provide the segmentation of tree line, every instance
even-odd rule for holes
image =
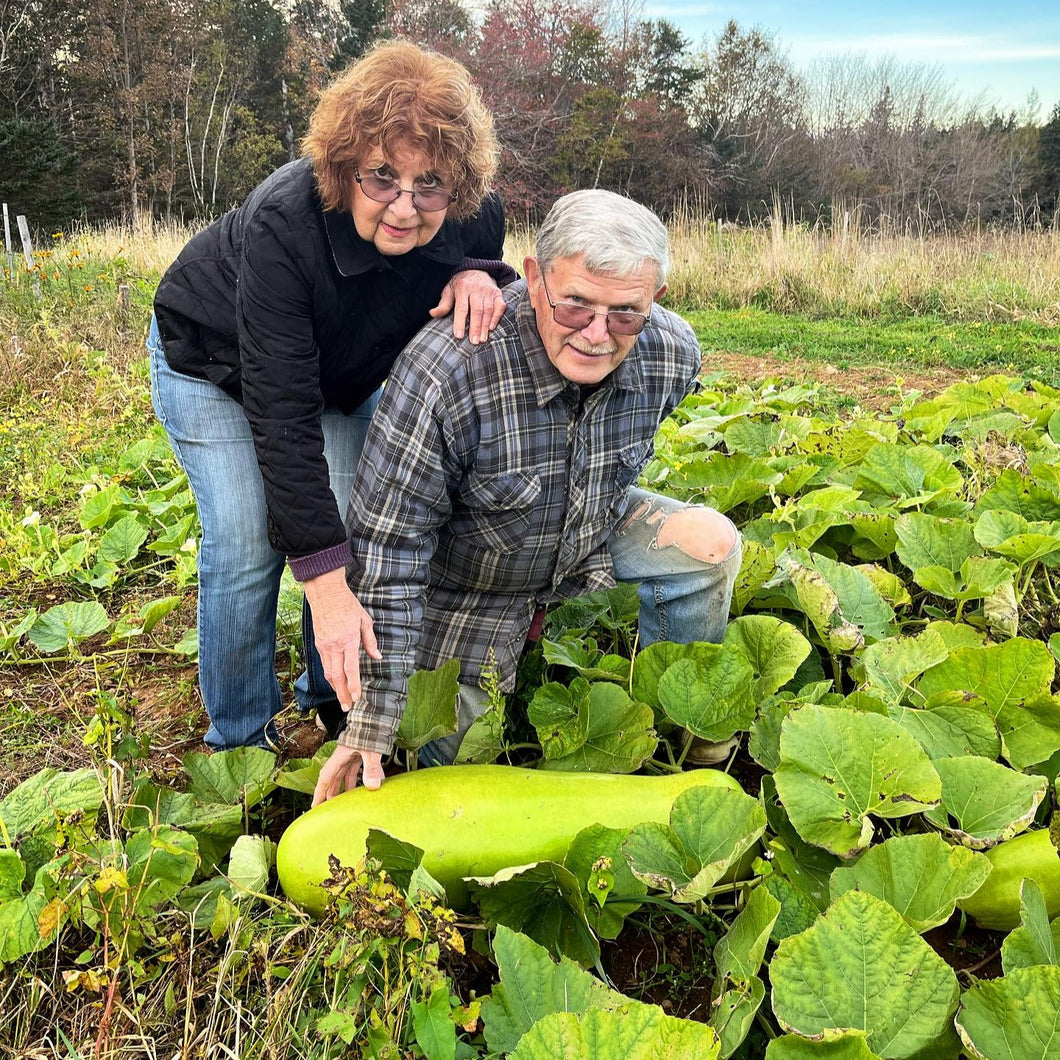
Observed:
[[[667,215],[687,210],[738,223],[768,216],[779,207],[797,220],[827,219],[837,208],[921,230],[971,223],[1053,225],[1060,205],[1060,100],[1040,123],[1032,100],[1024,114],[1006,114],[956,96],[935,68],[852,56],[795,70],[769,33],[730,22],[716,36],[693,45],[669,20],[641,18],[637,0],[491,0],[473,9],[456,0],[0,0],[0,196],[42,228],[119,218],[137,228],[149,219],[205,221],[235,204],[274,167],[299,154],[299,142],[320,86],[379,37],[404,36],[454,56],[469,66],[495,116],[504,156],[497,184],[513,220],[534,223],[558,193],[596,185],[627,193]]]

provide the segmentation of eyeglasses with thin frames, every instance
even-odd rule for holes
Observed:
[[[403,194],[409,194],[414,207],[425,212],[436,212],[446,209],[456,198],[449,189],[441,186],[427,186],[414,181],[412,189],[403,189],[393,177],[374,172],[370,172],[363,176],[355,165],[354,177],[366,196],[374,201],[386,203],[393,203]]]
[[[613,335],[632,336],[638,335],[650,320],[650,315],[632,311],[620,310],[599,311],[590,307],[568,302],[554,302],[542,274],[541,283],[552,311],[555,322],[563,327],[581,330],[590,326],[596,316],[601,315],[606,317],[608,331]]]

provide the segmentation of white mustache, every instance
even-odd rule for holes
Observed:
[[[591,345],[587,348],[580,347],[573,343],[570,343],[574,348],[585,355],[598,356],[613,356],[617,351],[617,346],[611,344]]]

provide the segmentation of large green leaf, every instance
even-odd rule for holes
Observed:
[[[773,934],[775,940],[805,930],[830,903],[829,882],[832,873],[842,862],[840,858],[821,847],[808,844],[796,831],[777,796],[774,776],[767,775],[762,778],[761,798],[766,811],[769,830],[773,837],[768,842],[770,874],[765,877],[765,883],[782,904],[782,910]],[[789,886],[774,886],[786,882]]]
[[[276,756],[274,752],[259,747],[240,747],[211,754],[193,753],[184,757],[183,767],[189,778],[188,791],[205,801],[242,805],[249,809],[256,805],[277,786],[272,779],[276,766]]]
[[[26,635],[31,642],[42,652],[52,654],[74,647],[90,637],[108,628],[110,621],[103,606],[96,601],[66,602],[52,607],[38,617]]]
[[[484,918],[492,924],[502,925],[521,932],[558,956],[566,956],[586,966],[596,962],[600,955],[599,945],[589,926],[585,906],[584,892],[575,874],[559,864],[547,861],[502,870],[492,877],[468,878],[469,891]]]
[[[719,1045],[713,1030],[705,1024],[669,1016],[656,1006],[636,1005],[623,1013],[593,1010],[581,1015],[568,1012],[553,1013],[533,1026],[523,1037],[515,1051],[510,1054],[510,1060],[647,1060],[715,1060],[719,1055]]]
[[[992,486],[981,495],[976,503],[976,512],[991,510],[1005,510],[1017,513],[1029,521],[1052,521],[1060,519],[1060,496],[1023,475],[1014,469],[1006,469],[998,477]]]
[[[748,539],[745,534],[741,567],[733,589],[732,609],[735,614],[742,614],[748,603],[756,597],[761,589],[771,578],[775,571],[774,550],[756,541]]]
[[[843,468],[860,463],[867,454],[885,441],[894,441],[893,425],[878,420],[871,423],[864,421],[858,424],[844,423],[811,433],[798,446],[799,450],[808,455],[825,454],[833,456]]]
[[[1056,696],[1044,694],[1030,697],[1020,705],[1005,705],[996,714],[996,723],[1003,742],[1004,755],[1016,770],[1023,770],[1048,760],[1060,747],[1060,701]]]
[[[1018,968],[1060,964],[1060,919],[1050,922],[1045,898],[1039,885],[1030,877],[1022,881],[1020,888],[1020,925],[1010,932],[1002,943],[1001,953],[1003,970],[1006,974]]]
[[[670,666],[660,679],[658,686],[659,700],[667,718],[698,736],[711,741],[724,741],[737,732],[749,730],[755,716],[754,675],[750,663],[737,651],[720,648],[712,659],[681,659]]]
[[[711,1025],[715,1028],[721,1041],[721,1057],[726,1058],[732,1055],[745,1038],[764,997],[764,985],[757,975],[774,925],[780,912],[780,904],[764,887],[755,887],[746,904],[713,950],[716,971],[712,997]]]
[[[678,661],[686,659],[702,663],[708,668],[724,650],[721,646],[703,642],[683,644],[665,641],[656,641],[638,653],[634,661],[632,677],[632,695],[638,701],[646,703],[654,709],[662,710],[659,695],[659,682],[668,669]]]
[[[37,869],[33,887],[25,894],[19,894],[6,900],[0,900],[0,965],[13,963],[54,943],[57,930],[63,922],[64,905],[56,899],[54,929],[42,932],[41,917],[49,903],[49,893],[55,894],[54,879],[59,876],[69,859],[69,854]],[[13,868],[9,861],[8,871]]]
[[[23,883],[26,873],[25,866],[16,850],[10,848],[0,847],[0,903],[21,896]]]
[[[894,613],[871,580],[861,571],[821,555],[792,550],[777,557],[778,577],[767,583],[782,586],[786,581],[793,588],[800,609],[806,614],[829,651],[834,654],[858,651],[868,642],[886,638],[892,633]]]
[[[989,597],[1006,584],[1010,584],[1017,571],[1014,565],[1004,560],[979,556],[972,556],[965,560],[956,573],[940,566],[929,566],[918,568],[914,573],[914,580],[925,590],[939,597],[960,602]]]
[[[409,677],[405,709],[395,740],[396,745],[408,751],[415,751],[434,740],[457,731],[457,701],[459,690],[458,678],[460,669],[459,659],[452,659],[434,670],[418,670]]]
[[[833,899],[852,889],[872,894],[893,906],[916,932],[922,933],[945,922],[953,913],[957,900],[974,894],[990,873],[991,865],[985,856],[963,847],[954,847],[947,844],[937,834],[894,836],[866,851],[853,865],[840,867],[833,872],[829,890]]]
[[[573,679],[568,690],[555,682],[545,685],[536,692],[528,712],[529,719],[536,728],[545,758],[542,768],[563,771],[632,773],[655,751],[657,740],[653,727],[654,716],[650,706],[632,700],[623,688],[609,682],[590,683],[581,677]]]
[[[861,560],[884,560],[893,553],[897,544],[897,536],[894,525],[897,514],[896,510],[887,508],[870,508],[869,510],[852,512],[849,517],[856,534],[850,542],[851,552]]]
[[[249,898],[260,897],[265,890],[276,855],[276,844],[266,836],[256,835],[241,835],[236,841],[231,851],[227,876],[232,886],[233,895],[238,898]]]
[[[504,706],[503,699],[499,699],[473,720],[463,736],[455,760],[455,764],[490,764],[496,762],[503,752],[505,744],[504,725]]]
[[[0,653],[8,653],[32,627],[37,620],[38,616],[36,609],[30,608],[14,626],[9,628],[0,623]]]
[[[541,641],[544,657],[549,664],[563,666],[576,670],[580,676],[588,680],[612,680],[624,685],[628,685],[631,661],[621,656],[601,653],[593,639],[584,640],[576,636],[568,636],[556,641],[545,638]]]
[[[968,558],[982,552],[975,540],[972,528],[967,522],[950,519],[943,519],[920,513],[910,513],[901,516],[894,522],[898,541],[895,551],[903,564],[913,572],[926,567],[940,567],[948,571],[958,571]]]
[[[136,914],[144,915],[168,902],[191,881],[199,864],[196,840],[188,833],[163,826],[152,830],[144,829],[133,833],[126,844],[127,872],[130,891],[136,895]]]
[[[796,439],[789,434],[783,423],[776,419],[760,420],[748,418],[738,418],[725,425],[722,431],[727,449],[734,453],[744,453],[753,457],[763,457],[775,450],[783,450],[791,447]]]
[[[922,747],[894,721],[882,715],[807,705],[792,712],[783,723],[780,750],[781,762],[775,773],[776,788],[792,822],[802,838],[846,858],[867,847],[875,831],[869,814],[889,818],[911,815],[934,806],[941,797],[941,781]]]
[[[555,638],[561,631],[570,631],[576,634],[585,634],[595,625],[611,631],[628,630],[638,618],[640,604],[637,584],[620,582],[614,587],[567,600],[547,611],[544,628],[549,636]]]
[[[134,558],[148,536],[149,528],[137,515],[127,514],[110,527],[100,541],[99,552],[100,559],[117,564],[127,563]]]
[[[1014,638],[1001,644],[956,649],[945,662],[928,670],[918,682],[919,691],[931,705],[947,700],[976,697],[982,700],[1001,733],[1005,755],[1014,766],[1021,769],[1044,760],[1060,747],[1060,708],[1049,693],[1055,670],[1055,661],[1044,642],[1023,638]]]
[[[774,616],[766,615],[741,616],[729,623],[724,634],[723,644],[740,652],[751,666],[754,676],[752,698],[756,704],[777,691],[795,676],[801,664],[811,651],[811,645],[796,627]]]
[[[912,446],[884,443],[869,449],[859,469],[853,485],[867,495],[874,495],[903,507],[926,507],[933,502],[957,497],[963,487],[963,479],[955,467],[935,448],[925,445]]]
[[[1029,563],[1055,556],[1060,550],[1060,522],[1032,522],[1015,512],[994,509],[983,512],[976,523],[974,530],[976,540],[985,548],[1013,560],[1022,567]]]
[[[444,982],[432,988],[426,1002],[414,1001],[410,1006],[416,1040],[427,1060],[457,1060],[457,1039],[450,998],[449,988]]]
[[[670,892],[677,902],[690,902],[705,897],[726,872],[762,835],[766,826],[765,812],[759,802],[742,792],[727,788],[697,787],[680,794],[674,802],[668,826],[651,822],[636,825],[622,845],[635,875],[650,885]]]
[[[986,712],[960,703],[942,703],[925,709],[900,707],[893,710],[890,715],[918,741],[932,760],[972,755],[995,760],[1001,751],[1001,739],[994,724]]]
[[[938,630],[929,628],[914,636],[891,637],[867,646],[861,658],[869,691],[894,704],[901,702],[916,679],[928,669],[945,661],[951,652]]]
[[[731,454],[712,452],[706,456],[695,457],[672,471],[667,481],[668,487],[674,491],[700,494],[710,506],[721,512],[727,512],[741,504],[752,502],[768,494],[770,487],[779,482],[782,476],[771,469],[765,461],[754,459],[744,454]]]
[[[587,918],[598,936],[610,939],[617,938],[626,917],[640,908],[639,898],[647,893],[647,886],[634,875],[622,851],[622,843],[629,831],[594,824],[580,831],[571,842],[563,863],[577,878],[583,887]],[[611,898],[612,894],[628,900],[616,901]]]
[[[69,772],[61,772],[50,767],[45,767],[16,787],[0,803],[0,824],[5,841],[15,846],[19,839],[45,826],[51,825],[72,814],[79,813],[94,815],[103,804],[104,791],[100,778],[94,769],[85,768]]]
[[[958,649],[944,662],[928,670],[918,682],[919,691],[926,698],[941,692],[956,690],[971,692],[984,699],[994,716],[1006,705],[1019,705],[1029,698],[1049,692],[1055,669],[1055,662],[1044,643],[1024,638],[1015,638],[1002,644]]]
[[[116,507],[120,505],[120,487],[115,482],[102,489],[88,494],[82,505],[79,519],[82,529],[91,529],[104,526],[110,519]]]
[[[555,961],[544,948],[523,935],[504,926],[499,926],[494,939],[493,952],[498,969],[499,981],[482,1005],[485,1038],[491,1053],[511,1053],[529,1028],[550,1014],[558,1012],[584,1013],[595,1009],[620,1010],[631,1004],[630,1000],[607,988],[598,980],[566,958]]]
[[[1042,965],[1012,970],[1000,979],[977,982],[963,994],[956,1024],[962,1040],[972,1056],[984,1060],[1058,1060],[1060,1056],[1060,967]]]
[[[809,930],[781,942],[770,965],[774,1012],[784,1029],[806,1036],[816,1036],[846,1029],[864,1029],[871,1050],[884,1058],[905,1058],[947,1042],[960,991],[954,972],[890,905],[875,896],[854,890],[841,895]]]
[[[975,849],[983,849],[1010,838],[1029,827],[1046,790],[1047,778],[1029,776],[1016,772],[1001,764],[976,756],[939,759],[934,765],[942,781],[942,801],[939,807],[930,810],[925,814],[931,822],[958,838],[962,843]]]
[[[149,601],[140,607],[136,616],[122,616],[115,625],[109,643],[115,643],[151,632],[163,618],[181,605],[182,597],[170,596],[161,599]]]
[[[892,608],[907,607],[912,604],[912,597],[904,581],[898,576],[877,563],[861,563],[854,566],[855,570],[865,575],[875,587],[887,604]]]
[[[135,789],[122,821],[124,827],[132,831],[166,825],[186,830],[195,837],[204,872],[213,871],[228,853],[236,840],[243,832],[243,810],[239,802],[229,803],[205,800],[190,792],[178,792],[170,788],[141,782]]]

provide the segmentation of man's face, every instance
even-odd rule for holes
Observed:
[[[558,259],[544,275],[535,258],[525,258],[524,265],[530,300],[535,311],[537,328],[550,361],[566,379],[581,385],[596,385],[619,366],[636,343],[638,336],[614,334],[608,330],[606,313],[610,311],[629,311],[647,315],[650,311],[654,295],[660,295],[665,288],[655,291],[656,267],[648,261],[633,275],[618,277],[587,271],[580,257]],[[569,303],[590,308],[596,311],[590,323],[581,329],[560,325],[555,320],[549,298],[554,303]]]

